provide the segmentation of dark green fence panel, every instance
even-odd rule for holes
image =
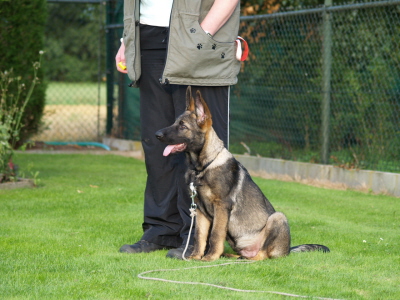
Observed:
[[[324,137],[329,140],[328,154],[329,163],[348,168],[357,168],[396,172],[400,170],[400,1],[387,1],[340,6],[242,18],[241,34],[249,42],[251,51],[249,59],[245,63],[237,85],[232,88],[230,142],[231,150],[236,153],[249,152],[254,155],[317,163],[323,162],[322,151]],[[327,137],[323,135],[322,127],[324,114],[323,106],[324,92],[324,51],[324,13],[329,13],[331,24],[330,96]]]
[[[127,87],[130,83],[129,78],[124,74],[117,72],[115,65],[115,56],[120,46],[120,40],[123,30],[123,0],[111,0],[107,2],[107,22],[105,27],[107,36],[107,74],[108,106],[107,127],[106,131],[108,135],[119,138],[134,140],[140,140],[139,89]]]

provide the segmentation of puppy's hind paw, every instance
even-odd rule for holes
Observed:
[[[226,258],[235,258],[239,259],[240,257],[240,256],[236,254],[224,253],[220,256]]]

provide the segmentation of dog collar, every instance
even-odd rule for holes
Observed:
[[[209,166],[210,166],[215,159],[215,158],[209,162],[205,165],[203,167],[201,170],[199,170],[196,168],[194,168],[195,174],[198,175],[202,172]]]

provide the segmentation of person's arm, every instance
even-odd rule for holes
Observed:
[[[204,31],[209,33],[213,35],[221,28],[230,17],[234,11],[239,1],[240,0],[215,0],[215,1],[210,10],[204,19],[201,24],[200,24]]]
[[[123,66],[126,66],[125,53],[125,46],[123,40],[121,40],[121,45],[119,49],[115,58],[117,70],[122,73],[123,73],[127,74],[128,72],[126,68],[124,69],[123,69],[119,66],[120,62]]]

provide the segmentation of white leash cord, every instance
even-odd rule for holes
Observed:
[[[192,219],[191,220],[191,224],[190,228],[187,242],[184,250],[182,254],[182,259],[186,261],[190,261],[189,260],[185,258],[185,254],[187,250],[189,245],[190,237],[193,226],[194,221],[195,211],[193,212],[191,210],[191,215]],[[193,217],[192,215],[193,214]]]
[[[217,267],[235,264],[248,264],[258,262],[256,261],[244,261],[242,262],[235,262],[225,263],[214,265],[200,266],[192,267],[177,269],[163,269],[147,271],[141,273],[137,275],[138,278],[148,280],[152,280],[165,282],[172,283],[182,284],[199,285],[211,286],[212,287],[229,290],[238,292],[257,293],[266,293],[282,295],[291,297],[304,298],[310,298],[324,300],[339,300],[341,299],[328,298],[308,296],[299,295],[287,293],[270,291],[246,290],[228,287],[208,283],[198,282],[193,282],[177,281],[159,278],[153,277],[146,277],[142,275],[156,272],[160,272],[175,271],[195,269]]]
[[[192,193],[190,197],[192,198],[191,208],[189,209],[191,218],[191,223],[189,232],[185,248],[182,254],[182,259],[186,261],[189,261],[185,258],[185,254],[189,245],[191,234],[193,227],[194,222],[194,218],[196,215],[196,210],[197,206],[194,201],[195,196],[196,198],[197,192],[193,182],[191,182],[189,187]]]

